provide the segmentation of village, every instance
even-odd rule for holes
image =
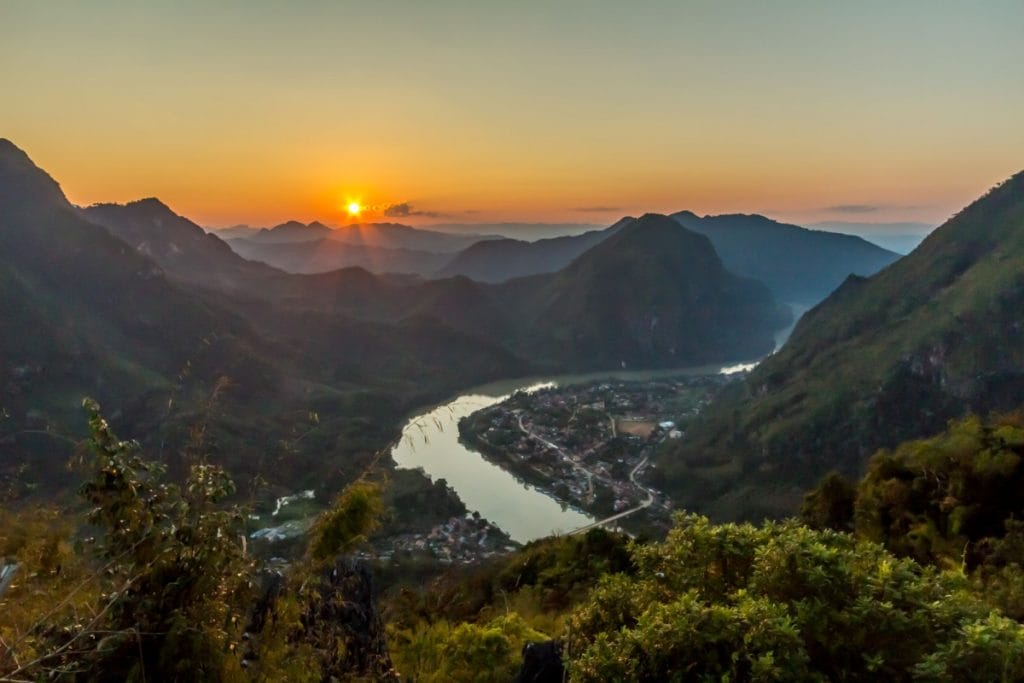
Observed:
[[[668,377],[646,381],[606,381],[574,386],[544,388],[533,392],[519,392],[504,401],[466,417],[459,425],[461,436],[491,460],[564,502],[602,519],[615,517],[635,528],[637,524],[662,528],[668,523],[673,504],[655,488],[659,475],[652,461],[655,452],[664,441],[682,438],[687,421],[696,415],[722,386],[735,378],[730,375]]]
[[[501,402],[470,414],[457,424],[461,439],[489,460],[563,504],[589,514],[600,525],[636,534],[659,535],[670,526],[672,503],[658,488],[660,473],[654,463],[657,450],[668,442],[684,437],[686,426],[723,386],[741,375],[682,376],[638,381],[610,380],[567,386],[550,386],[516,393]],[[385,563],[428,560],[448,564],[466,564],[515,550],[519,545],[502,530],[475,511],[452,515],[433,527],[408,528],[403,532],[373,536],[371,543],[355,554],[358,558]],[[303,536],[322,505],[315,500],[312,489],[279,498],[263,517],[252,515],[255,528],[249,535],[253,541],[274,544],[277,550]]]
[[[394,560],[428,559],[445,564],[456,563],[467,564],[485,558],[514,551],[520,546],[502,530],[475,511],[451,516],[441,523],[428,528],[408,528],[402,533],[373,534],[367,544],[353,554],[358,559],[386,562]],[[306,535],[323,507],[316,500],[314,490],[306,490],[276,499],[273,510],[263,516],[253,514],[249,516],[250,523],[256,528],[248,534],[249,539],[257,543],[268,557],[274,557]]]
[[[445,522],[436,526],[428,533],[409,533],[377,539],[371,547],[356,554],[357,558],[387,562],[392,560],[428,556],[445,564],[453,563],[468,564],[491,556],[512,552],[518,548],[519,544],[511,540],[507,534],[474,512],[452,517]]]

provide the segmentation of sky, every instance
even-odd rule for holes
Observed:
[[[344,206],[354,200],[369,208],[364,215],[415,224],[510,221],[609,224],[622,215],[688,209],[699,213],[754,212],[801,224],[835,221],[939,223],[990,187],[1024,167],[1024,1],[723,2],[566,0],[468,1],[265,2],[258,0],[203,2],[81,2],[0,0],[0,137],[8,137],[58,180],[71,200],[80,204],[157,196],[177,211],[207,226],[272,224],[291,219],[345,223]]]

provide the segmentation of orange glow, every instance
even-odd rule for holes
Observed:
[[[801,224],[827,220],[938,222],[1020,168],[1024,90],[1012,65],[1024,62],[1024,41],[1019,40],[1023,3],[974,3],[899,3],[900,11],[882,12],[859,3],[771,3],[738,9],[731,3],[653,3],[643,12],[626,3],[529,3],[423,3],[401,0],[390,3],[300,3],[302,11],[283,13],[275,3],[246,3],[246,22],[227,8],[208,12],[191,3],[141,3],[130,12],[114,3],[4,3],[0,15],[19,28],[0,40],[0,91],[7,93],[0,132],[56,178],[74,203],[123,202],[154,195],[201,226],[272,225],[289,220],[352,220],[349,203],[359,205],[359,221],[393,218],[415,226],[435,223],[566,222],[608,225],[622,216],[687,209],[700,213],[756,212]],[[748,49],[745,36],[761,36],[765,49]]]

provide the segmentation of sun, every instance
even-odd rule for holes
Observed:
[[[361,212],[363,208],[358,201],[350,201],[347,205],[346,209],[350,217],[358,217]]]

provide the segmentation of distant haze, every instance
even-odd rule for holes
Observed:
[[[499,235],[529,241],[546,238],[580,234],[589,231],[608,227],[613,221],[606,223],[595,224],[575,223],[517,223],[513,222],[491,223],[440,223],[421,226],[429,229],[444,232],[460,234]]]
[[[919,245],[936,226],[929,223],[911,222],[874,223],[865,222],[834,221],[816,223],[806,226],[811,228],[860,236],[866,240],[883,247],[901,254],[907,254]]]

